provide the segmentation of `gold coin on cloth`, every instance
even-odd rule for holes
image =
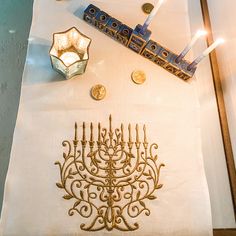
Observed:
[[[139,84],[143,84],[146,80],[146,75],[143,71],[139,70],[135,70],[134,72],[133,70],[131,77],[134,83]]]
[[[101,100],[105,98],[106,94],[106,89],[103,85],[99,84],[96,85],[91,88],[91,96],[96,100]]]
[[[142,5],[142,9],[145,14],[150,14],[154,7],[151,3],[146,3]]]

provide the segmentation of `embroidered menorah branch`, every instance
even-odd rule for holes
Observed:
[[[141,214],[150,215],[150,210],[146,205],[149,200],[156,200],[154,193],[163,186],[159,182],[160,169],[164,164],[157,164],[158,157],[154,152],[159,146],[155,143],[149,145],[146,133],[146,125],[143,126],[142,136],[143,142],[140,138],[139,126],[135,125],[135,141],[132,140],[132,128],[130,124],[128,126],[128,142],[125,141],[124,125],[122,123],[120,128],[112,129],[112,118],[110,115],[109,120],[109,128],[102,128],[99,122],[97,126],[97,139],[95,142],[94,133],[94,126],[92,122],[90,125],[90,136],[88,141],[86,138],[86,126],[83,122],[81,140],[79,138],[77,123],[75,123],[75,129],[74,138],[71,142],[67,140],[63,141],[63,146],[67,148],[67,151],[63,153],[63,162],[56,162],[60,169],[60,181],[55,185],[65,191],[64,199],[73,201],[73,205],[68,211],[69,216],[73,216],[76,212],[85,219],[85,223],[80,225],[81,229],[87,231],[96,231],[104,229],[110,231],[114,229],[125,231],[133,231],[138,229],[139,225],[135,219]]]

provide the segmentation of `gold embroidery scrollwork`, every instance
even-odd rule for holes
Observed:
[[[112,125],[112,118],[110,115],[109,122],[109,129],[101,127],[100,122],[97,127],[97,142],[94,138],[94,127],[92,122],[90,125],[90,137],[88,141],[86,139],[86,131],[85,122],[83,124],[81,141],[78,138],[77,124],[75,122],[75,132],[73,142],[64,141],[62,145],[68,149],[63,155],[63,162],[56,162],[60,169],[60,182],[56,184],[59,188],[64,189],[66,193],[63,198],[67,200],[74,200],[73,206],[69,209],[68,214],[72,216],[77,213],[88,220],[85,223],[80,225],[81,229],[87,231],[96,231],[104,229],[110,231],[114,229],[125,231],[129,231],[138,230],[139,224],[133,220],[142,213],[149,216],[150,212],[146,205],[146,200],[152,200],[156,199],[154,192],[163,186],[159,182],[159,176],[161,167],[165,164],[157,165],[157,155],[154,155],[154,151],[159,147],[154,143],[149,146],[146,135],[146,128],[144,124],[143,129],[143,142],[140,141],[140,135],[139,126],[136,124],[135,131],[136,136],[134,142],[132,139],[132,132],[131,125],[128,126],[128,142],[125,141],[124,127],[121,123],[121,127],[113,130]]]

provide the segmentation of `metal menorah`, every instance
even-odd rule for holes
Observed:
[[[112,17],[108,14],[92,4],[90,4],[85,10],[83,19],[88,23],[94,26],[101,31],[113,39],[127,47],[163,68],[181,79],[186,80],[193,77],[197,67],[191,65],[193,64],[184,59],[178,60],[179,56],[161,45],[153,40],[150,39],[151,31],[147,29],[143,32],[141,25],[137,25],[134,29],[124,24],[118,20]]]
[[[63,153],[63,162],[56,162],[60,169],[60,181],[55,185],[65,191],[64,199],[72,201],[72,206],[68,211],[69,217],[77,213],[84,218],[85,222],[79,226],[81,229],[87,231],[96,231],[104,229],[110,231],[114,229],[125,231],[133,231],[139,229],[139,224],[134,219],[143,213],[148,217],[151,212],[148,206],[148,200],[156,200],[155,192],[163,186],[159,182],[159,176],[161,167],[165,164],[157,164],[158,157],[154,152],[158,147],[156,143],[149,145],[146,135],[146,125],[143,126],[142,141],[140,139],[141,133],[137,124],[135,127],[135,141],[132,140],[132,131],[130,123],[128,126],[128,140],[125,141],[124,125],[122,123],[120,127],[113,130],[112,125],[112,118],[110,115],[109,120],[109,128],[102,128],[99,122],[97,126],[97,140],[95,141],[94,136],[95,132],[93,123],[90,124],[90,137],[88,141],[86,138],[86,125],[83,123],[81,139],[79,139],[77,123],[75,123],[75,128],[74,139],[71,141],[63,141],[63,146],[67,147],[67,151]]]

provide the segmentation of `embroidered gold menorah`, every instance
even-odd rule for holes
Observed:
[[[83,217],[85,222],[79,226],[81,229],[87,231],[96,231],[104,229],[110,231],[114,229],[125,231],[133,231],[139,228],[136,218],[141,214],[150,215],[150,210],[147,206],[149,200],[153,201],[157,198],[154,194],[156,190],[161,188],[163,184],[159,184],[159,176],[161,167],[165,164],[157,164],[158,157],[154,152],[159,146],[155,143],[149,145],[146,134],[146,126],[142,126],[142,142],[140,136],[139,125],[135,125],[135,141],[132,140],[132,131],[131,124],[128,125],[128,139],[126,142],[123,123],[119,128],[112,129],[112,118],[110,115],[109,120],[109,128],[102,128],[99,122],[96,130],[97,140],[94,139],[95,133],[93,122],[90,125],[90,137],[88,141],[86,138],[86,126],[84,121],[80,140],[77,123],[75,123],[74,139],[71,142],[67,140],[63,141],[63,145],[67,150],[63,154],[63,162],[56,162],[60,169],[60,182],[55,185],[65,191],[64,199],[73,201],[73,205],[68,211],[69,216],[73,216],[76,213]]]

